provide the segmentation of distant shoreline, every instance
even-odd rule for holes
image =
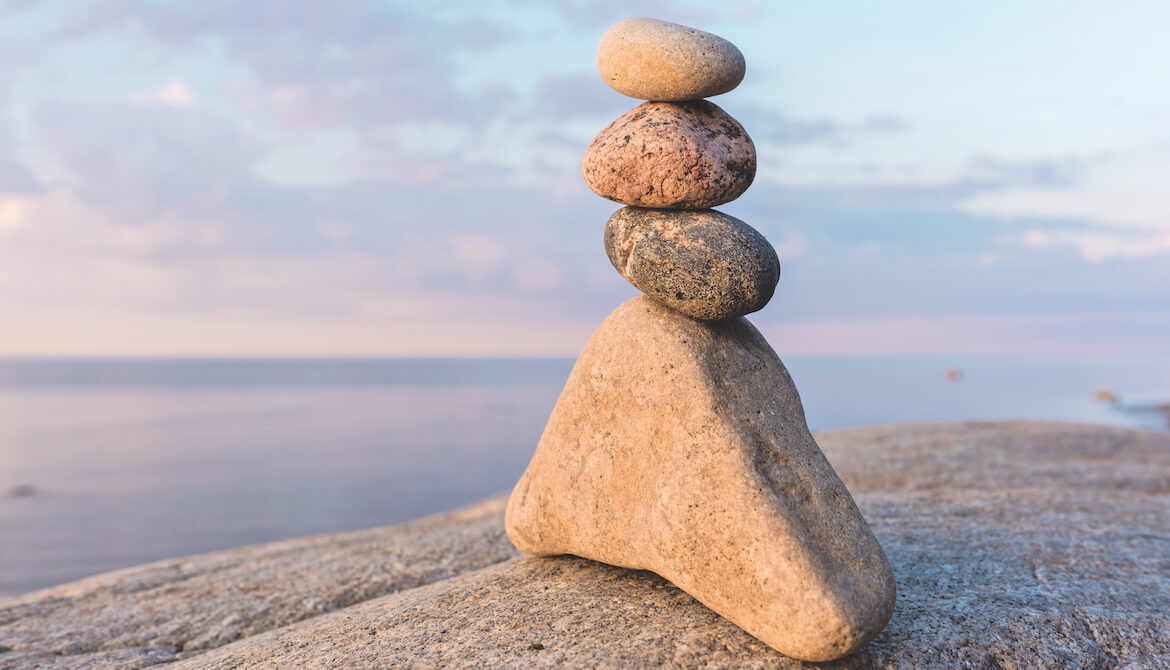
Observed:
[[[1159,403],[1157,404],[1129,405],[1121,404],[1114,404],[1119,409],[1129,412],[1160,415],[1164,422],[1167,429],[1170,429],[1170,403]]]
[[[1166,422],[1168,427],[1170,427],[1170,403],[1162,404],[1150,406],[1148,409],[1151,411],[1156,412],[1161,414]]]

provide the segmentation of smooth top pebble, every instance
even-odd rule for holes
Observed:
[[[602,36],[598,51],[598,69],[607,84],[622,94],[643,100],[672,102],[696,100],[725,93],[735,88],[743,79],[745,72],[744,56],[735,45],[716,35],[677,24],[650,18],[628,18],[614,24]]]

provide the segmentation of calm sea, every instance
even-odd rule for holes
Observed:
[[[563,360],[0,360],[0,594],[10,595],[145,561],[291,537],[396,523],[459,506],[510,488],[525,467],[573,361]],[[786,360],[802,394],[811,427],[821,429],[887,422],[1001,418],[1067,420],[1166,429],[1161,415],[1095,400],[1097,388],[1113,387],[1126,405],[1170,401],[1170,360],[1127,358],[948,357],[796,358]],[[943,379],[948,367],[962,371],[958,382]]]

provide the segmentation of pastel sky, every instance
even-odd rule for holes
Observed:
[[[753,318],[780,353],[1170,352],[1170,2],[1041,0],[968,3],[572,1],[385,2],[264,0],[0,0],[0,355],[574,355],[608,312],[636,292],[609,265],[600,242],[604,222],[617,206],[592,194],[580,178],[580,158],[596,131],[637,102],[610,90],[595,71],[596,42],[609,23],[628,16],[653,16],[715,32],[740,46],[749,67],[742,86],[713,100],[743,123],[756,142],[761,164],[753,188],[721,209],[759,228],[779,250],[783,274],[774,300]]]

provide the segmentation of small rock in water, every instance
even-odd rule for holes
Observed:
[[[719,107],[707,101],[681,103],[646,102],[618,117],[595,137],[585,154],[582,169],[586,183],[598,195],[623,204],[651,208],[705,209],[729,202],[740,196],[751,184],[756,173],[757,157],[753,142],[740,124]]]
[[[732,91],[742,80],[746,72],[743,54],[732,43],[715,35],[677,24],[649,18],[628,18],[613,25],[602,35],[597,57],[600,74],[609,86],[626,96],[651,101],[683,101],[696,100]]]
[[[539,556],[571,554],[614,565],[654,571],[782,654],[809,661],[833,660],[853,652],[881,631],[893,613],[896,589],[890,564],[851,496],[809,433],[797,391],[782,362],[747,319],[707,322],[691,319],[642,295],[619,306],[594,334],[575,364],[529,466],[512,493],[506,512],[506,531],[519,550]]]
[[[20,484],[12,487],[9,491],[9,497],[14,498],[19,498],[32,497],[36,495],[37,491],[36,487],[30,484]]]
[[[1102,387],[1097,389],[1094,395],[1096,399],[1102,402],[1115,403],[1119,400],[1119,396],[1115,390],[1109,387]]]
[[[780,266],[775,250],[761,234],[743,221],[713,210],[678,210],[626,207],[611,215],[604,236],[607,255],[617,271],[639,290],[677,311],[697,319],[716,320],[740,316],[762,309],[771,298],[780,275]]]

